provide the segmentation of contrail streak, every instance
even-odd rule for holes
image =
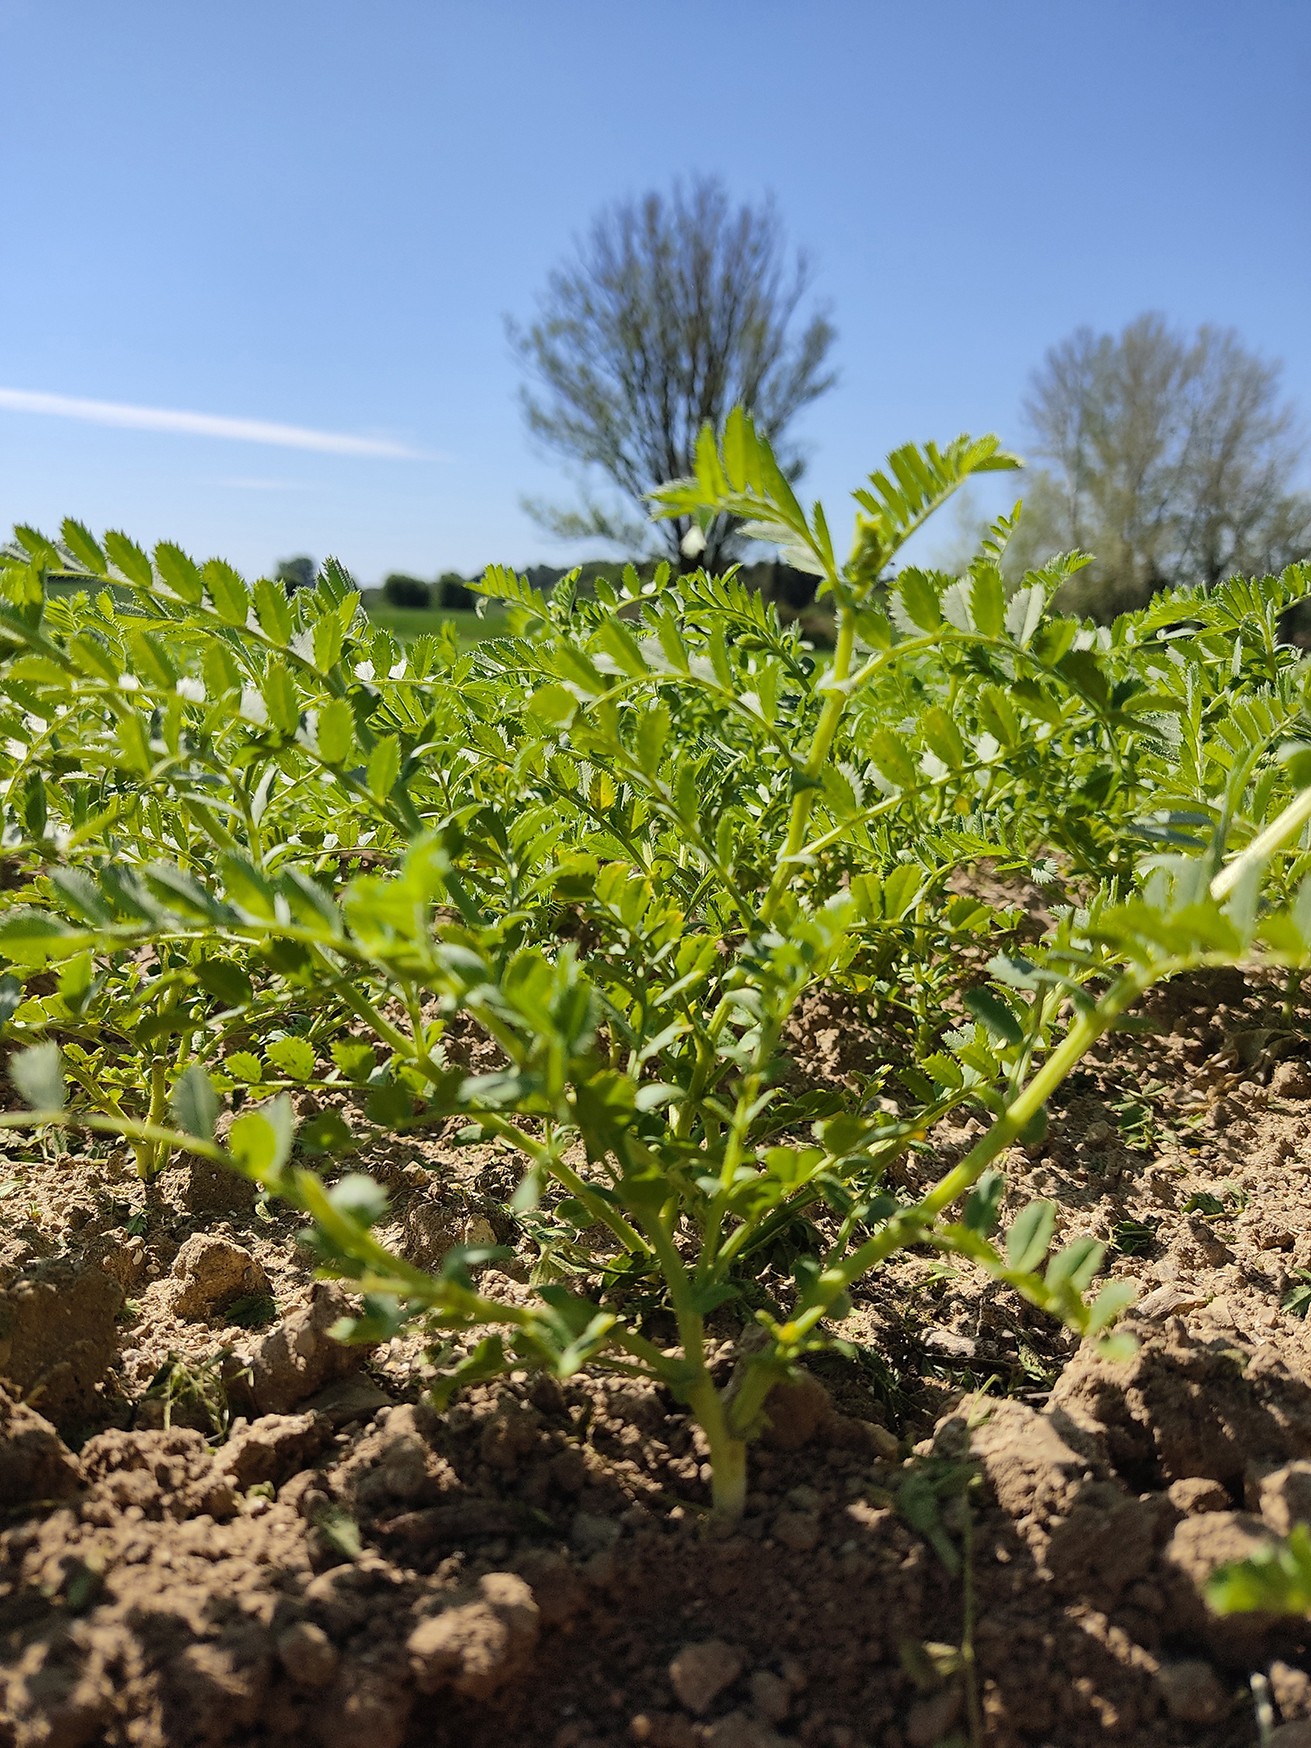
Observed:
[[[387,439],[360,437],[267,421],[140,406],[0,387],[0,410],[41,414],[106,426],[191,435],[343,455],[420,459],[420,452]]]

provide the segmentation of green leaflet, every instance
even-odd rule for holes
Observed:
[[[178,1127],[205,1142],[213,1139],[219,1108],[219,1100],[208,1075],[199,1063],[191,1063],[179,1079],[171,1098],[171,1110]]]
[[[1053,1202],[1042,1200],[1030,1203],[1017,1215],[1008,1232],[1006,1242],[1006,1259],[1009,1267],[1020,1274],[1034,1269],[1046,1254],[1050,1245],[1056,1222],[1056,1208]]]
[[[389,734],[378,741],[369,757],[367,767],[367,781],[370,791],[380,799],[385,799],[393,789],[400,771],[401,757],[398,737]]]
[[[39,1112],[58,1112],[66,1104],[67,1092],[59,1048],[52,1042],[30,1046],[12,1057],[9,1064],[9,1078],[15,1090],[27,1105]]]
[[[333,698],[318,710],[316,733],[318,752],[326,764],[339,766],[346,765],[352,757],[355,746],[355,726],[354,713],[344,699]]]
[[[252,592],[256,615],[261,629],[271,640],[284,647],[291,639],[293,618],[285,587],[279,582],[262,577],[255,584]]]

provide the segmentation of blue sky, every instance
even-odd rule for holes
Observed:
[[[1219,322],[1285,365],[1285,389],[1311,418],[1311,7],[1306,0],[1041,0],[939,0],[932,6],[869,0],[661,0],[661,5],[595,0],[228,0],[219,8],[155,0],[0,0],[6,119],[0,135],[0,527],[22,519],[50,529],[65,513],[262,570],[293,552],[336,553],[362,577],[579,556],[540,534],[518,507],[521,495],[569,496],[569,478],[523,434],[503,314],[531,315],[536,289],[600,205],[696,171],[719,173],[745,199],[772,190],[838,327],[839,388],[808,411],[800,428],[813,457],[806,483],[842,522],[845,494],[896,442],[993,428],[1018,445],[1025,378],[1048,346],[1082,323],[1113,329],[1150,307],[1185,325]],[[235,420],[238,429],[161,430],[40,412],[41,395]],[[296,430],[353,440],[310,448]]]

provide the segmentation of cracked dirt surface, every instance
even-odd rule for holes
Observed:
[[[1008,1159],[1012,1206],[1040,1193],[1060,1203],[1062,1236],[1094,1232],[1138,1288],[1136,1360],[1111,1366],[1006,1293],[924,1255],[907,1255],[861,1291],[841,1334],[853,1345],[773,1403],[773,1429],[754,1454],[747,1517],[731,1536],[707,1533],[705,1456],[687,1419],[654,1388],[524,1377],[470,1390],[440,1416],[423,1400],[423,1345],[414,1336],[369,1353],[339,1348],[326,1333],[345,1302],[339,1287],[312,1281],[290,1217],[177,1165],[149,1201],[111,1150],[84,1157],[8,1138],[0,1183],[0,1744],[5,1748],[421,1748],[603,1748],[637,1742],[672,1748],[931,1748],[963,1743],[1247,1748],[1258,1741],[1250,1678],[1264,1681],[1287,1748],[1311,1733],[1311,1637],[1304,1623],[1210,1615],[1200,1593],[1210,1571],[1311,1513],[1311,1221],[1311,1055],[1304,1012],[1283,1015],[1276,994],[1229,976],[1163,990],[1149,1010],[1152,1029],[1120,1037],[1067,1088],[1042,1148]],[[500,1211],[514,1176],[497,1153],[413,1143],[368,1162],[393,1189],[392,1237],[423,1263],[455,1239],[511,1238]],[[912,1180],[966,1149],[972,1130],[944,1124],[906,1166]],[[815,1053],[850,1051],[853,1039],[818,1015]],[[522,1294],[532,1247],[522,1244],[499,1289]]]

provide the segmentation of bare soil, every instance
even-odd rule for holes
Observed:
[[[1311,1512],[1311,1360],[1302,1284],[1311,1282],[1311,1037],[1305,1008],[1284,1011],[1282,991],[1228,975],[1173,986],[1068,1087],[1043,1146],[1008,1160],[1014,1204],[1040,1193],[1059,1202],[1063,1238],[1088,1231],[1112,1243],[1111,1270],[1136,1282],[1138,1358],[1112,1366],[994,1285],[914,1253],[864,1287],[835,1352],[774,1398],[741,1529],[711,1534],[703,1449],[684,1415],[653,1388],[527,1377],[469,1391],[442,1415],[425,1403],[423,1342],[412,1336],[371,1352],[339,1347],[326,1333],[348,1299],[313,1275],[290,1217],[195,1164],[172,1166],[148,1200],[121,1151],[64,1155],[56,1139],[7,1143],[0,1165],[0,1748],[610,1748],[637,1742],[660,1748],[932,1748],[961,1743],[1245,1748],[1258,1742],[1257,1705],[1268,1707],[1280,1748],[1311,1742],[1311,1631],[1301,1623],[1211,1616],[1201,1595],[1210,1570]],[[432,1262],[456,1239],[518,1244],[498,1290],[523,1294],[534,1249],[501,1211],[515,1178],[506,1156],[430,1143],[398,1145],[364,1163],[393,1190],[393,1237],[416,1262]],[[818,1005],[797,1053],[801,1072],[841,1081],[861,1037]],[[905,1167],[908,1181],[934,1174],[971,1143],[966,1125],[943,1125]],[[733,1323],[726,1319],[720,1363],[731,1367]]]

